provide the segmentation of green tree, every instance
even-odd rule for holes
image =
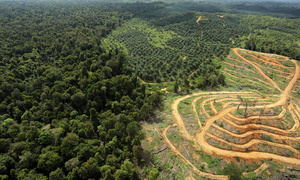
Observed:
[[[75,106],[75,107],[79,108],[84,105],[86,104],[87,100],[86,101],[86,96],[82,91],[78,91],[78,92],[71,96],[71,99]]]
[[[0,174],[8,174],[10,170],[14,167],[15,162],[13,158],[6,154],[2,155],[4,156],[0,156]]]
[[[52,142],[53,134],[47,130],[46,130],[42,132],[41,132],[38,139],[38,143],[42,145],[50,145]]]
[[[136,168],[135,168],[133,163],[128,159],[127,158],[121,166],[121,170],[125,172],[126,172],[126,173],[128,176],[128,178],[134,180],[134,179],[138,179],[138,176]]]
[[[38,156],[29,151],[23,151],[19,161],[16,165],[17,168],[22,169],[26,169],[24,168],[31,169],[35,167],[37,162],[37,158]]]
[[[157,169],[154,167],[153,166],[149,173],[149,178],[148,176],[149,180],[154,180],[159,176],[159,172],[158,169]]]
[[[92,178],[96,179],[96,178],[100,177],[100,170],[97,164],[97,163],[96,159],[91,157],[88,161],[83,163],[78,171],[78,174],[81,179],[88,179]]]
[[[209,82],[211,88],[217,85],[218,83],[218,79],[216,75],[215,74],[211,74],[208,78],[208,82]]]
[[[7,132],[10,136],[10,137],[14,139],[16,136],[17,138],[17,135],[20,131],[20,126],[17,124],[15,123],[13,124],[9,127]]]
[[[68,133],[66,137],[63,140],[61,145],[61,149],[62,155],[64,155],[66,158],[69,157],[75,156],[75,154],[74,150],[77,146],[79,143],[79,136],[77,134],[73,133]]]
[[[98,114],[95,108],[91,108],[90,111],[90,121],[93,122],[94,125],[97,124],[98,120]]]
[[[52,151],[46,151],[46,152],[40,155],[39,158],[37,166],[37,168],[48,174],[49,173],[52,171],[54,171],[56,168],[61,166],[63,162],[63,158],[57,153]]]
[[[134,137],[135,136],[138,134],[141,129],[141,127],[139,123],[135,121],[131,122],[130,122],[127,126],[126,130],[129,135],[130,136]]]
[[[147,119],[150,115],[151,109],[149,108],[151,108],[149,104],[148,103],[144,103],[144,105],[142,107],[140,111],[140,115],[141,119]]]
[[[77,168],[79,164],[79,160],[78,157],[74,157],[76,158],[69,159],[69,160],[65,162],[65,167],[67,171],[71,171],[75,168]]]
[[[190,87],[190,82],[189,82],[187,77],[185,78],[184,79],[184,83],[187,93],[189,91]]]
[[[0,138],[0,151],[1,153],[5,153],[9,150],[10,142],[11,144],[11,139]]]
[[[57,168],[56,170],[51,172],[49,175],[49,180],[65,180],[66,178],[61,168]]]
[[[17,177],[17,179],[35,179],[44,180],[48,180],[47,176],[44,175],[40,173],[37,173],[36,170],[30,170],[30,171],[27,169],[22,169],[22,170],[16,173]]]
[[[174,92],[177,93],[178,93],[179,88],[179,84],[177,78],[174,85]]]
[[[225,167],[224,168],[222,171],[222,174],[227,175],[228,175],[230,180],[243,180],[245,179],[243,175],[242,176],[243,170],[238,167],[238,166],[231,162],[230,164],[229,164]]]

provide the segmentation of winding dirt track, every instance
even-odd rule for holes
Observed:
[[[242,95],[255,97],[255,91],[242,91],[230,92],[226,91],[214,92],[201,92],[190,95],[187,95],[177,99],[172,103],[172,113],[180,132],[180,135],[189,140],[196,142],[194,146],[199,150],[200,148],[204,153],[213,154],[219,156],[232,158],[237,157],[256,160],[257,159],[269,159],[288,164],[300,166],[300,155],[299,151],[286,142],[285,144],[259,139],[252,139],[244,144],[239,144],[231,142],[223,138],[213,134],[208,130],[212,127],[221,132],[236,138],[245,138],[257,134],[261,134],[272,137],[277,140],[300,141],[300,137],[292,137],[287,135],[298,130],[299,128],[300,108],[297,104],[289,101],[291,91],[299,78],[300,68],[296,60],[291,60],[295,65],[294,75],[284,90],[280,89],[276,82],[264,73],[259,65],[255,62],[248,60],[242,56],[244,50],[235,48],[231,50],[245,63],[255,68],[257,73],[267,81],[266,84],[270,84],[281,92],[278,99],[276,95],[277,102],[266,104],[258,104],[254,107],[248,107],[249,110],[253,110],[265,108],[270,108],[281,107],[282,111],[278,115],[269,117],[251,116],[243,118],[234,116],[233,112],[238,108],[227,102],[220,107],[224,108],[217,112],[212,101],[223,102],[222,99],[226,99],[227,95],[233,96]],[[195,135],[191,135],[186,128],[185,123],[178,110],[178,106],[182,100],[193,98],[192,105],[192,110],[195,114],[195,118],[200,126]],[[292,128],[287,130],[260,124],[248,124],[240,125],[233,122],[233,119],[245,122],[251,120],[266,119],[264,120],[280,119],[284,119],[284,115],[289,112],[293,119],[294,123]],[[169,128],[168,126],[163,132],[163,137],[174,153],[182,157],[186,162],[192,166],[193,170],[201,176],[205,176],[212,179],[228,179],[228,177],[216,175],[199,171],[188,159],[184,157],[176,147],[171,143],[166,134]],[[294,153],[293,157],[276,153],[253,150],[248,152],[247,148],[261,144],[276,148],[285,149],[293,153]],[[246,130],[244,133],[236,134],[219,126],[214,122],[221,120],[232,126],[233,128]],[[236,151],[224,148],[220,148],[213,145],[208,142],[207,138],[213,139],[219,142],[236,148],[245,149],[245,151]],[[205,114],[207,118],[204,124],[200,122],[196,106],[198,100],[202,100],[200,109]],[[215,115],[211,117],[206,111],[204,104],[209,104]],[[257,173],[260,169],[265,170],[269,165],[264,164],[257,170],[253,172]],[[241,105],[239,108],[244,109],[245,107]]]
[[[227,176],[221,175],[214,175],[210,173],[203,172],[201,171],[197,168],[186,158],[179,152],[175,146],[171,143],[166,134],[169,128],[172,127],[172,126],[168,126],[168,127],[164,129],[163,134],[163,136],[165,140],[168,144],[172,151],[176,154],[181,156],[188,164],[192,166],[193,170],[199,174],[201,176],[210,177],[208,178],[219,180],[227,180],[228,178]],[[173,126],[177,126],[176,124],[174,125]]]
[[[262,71],[258,64],[248,60],[241,55],[238,50],[240,50],[236,48],[232,50],[234,51],[233,52],[245,62],[248,62],[246,63],[250,64],[255,67],[255,68],[258,72],[261,75],[268,81],[272,84],[273,84],[274,87],[281,91],[282,91],[274,80],[273,80]]]
[[[198,114],[196,110],[196,106],[195,105],[198,100],[202,98],[203,97],[197,97],[199,98],[195,98],[192,102],[192,106],[193,110],[195,113],[195,117],[200,127],[201,130],[202,126],[202,125],[199,118]]]

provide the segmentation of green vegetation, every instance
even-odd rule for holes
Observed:
[[[229,176],[229,180],[243,180],[246,178],[242,175],[243,171],[242,169],[241,169],[233,163],[228,164],[226,167],[223,168],[225,169],[221,170],[222,171],[218,173],[223,174],[224,174]]]
[[[169,177],[159,176],[162,171],[174,171],[172,161],[165,164],[158,162],[162,157],[159,153],[154,156],[142,149],[141,142],[146,134],[159,137],[149,145],[151,151],[164,142],[156,132],[142,132],[140,121],[166,121],[155,116],[154,111],[161,105],[162,99],[161,95],[171,92],[188,93],[197,88],[204,90],[219,89],[226,84],[225,78],[230,76],[222,72],[224,68],[233,69],[228,65],[222,65],[227,56],[236,58],[235,54],[229,52],[232,47],[244,47],[248,49],[285,55],[300,60],[299,4],[262,3],[188,2],[166,3],[162,2],[108,3],[91,0],[81,1],[0,1],[0,179],[151,179],[183,178],[187,176],[185,169],[192,169],[169,153],[181,171]],[[200,152],[201,163],[205,161],[209,170],[218,165],[222,160]],[[238,168],[231,164],[221,171],[232,179],[242,177]],[[231,85],[250,84],[239,76],[253,76],[248,72],[242,75],[232,73],[235,77],[230,77],[234,82],[226,81]],[[185,110],[190,107],[191,98],[179,104],[184,118],[189,119],[189,112]],[[253,100],[239,98],[245,107],[244,117],[247,115],[247,107],[253,105]],[[241,62],[227,58],[235,70],[237,66],[244,66]],[[283,81],[276,71],[270,71],[272,78],[279,82]],[[269,91],[270,88],[262,84],[261,87],[251,85],[249,88]],[[174,142],[180,144],[183,140],[179,135],[173,138]],[[204,106],[210,115],[214,115],[209,104]],[[295,67],[291,61],[286,61],[282,64],[289,67]],[[215,103],[216,109],[220,112],[222,103]],[[199,114],[200,122],[204,122],[206,118],[203,114]],[[162,129],[170,125],[160,123],[157,128]],[[189,126],[195,128],[200,126],[194,122]],[[170,107],[162,107],[169,113],[171,118]],[[266,136],[266,140],[273,141],[272,137]],[[254,83],[260,83],[257,79],[253,78]],[[142,81],[151,82],[155,84],[146,84]],[[286,119],[292,123],[290,115]],[[278,83],[282,89],[285,84]],[[172,101],[179,96],[172,96]],[[196,104],[197,113],[200,107]],[[204,170],[202,164],[199,169]],[[265,72],[270,70],[265,67]],[[200,21],[196,22],[200,15]]]
[[[125,20],[130,18],[133,14],[125,9],[143,8],[146,4],[116,4],[112,7],[108,4],[45,3],[41,4],[30,2],[25,4],[19,3],[1,3],[0,18],[1,29],[0,34],[0,122],[0,179],[73,179],[138,179],[137,168],[143,166],[141,142],[144,136],[139,121],[148,119],[161,100],[160,94],[154,91],[150,94],[146,91],[146,87],[139,82],[135,73],[128,65],[128,57],[119,49],[107,49],[101,44],[102,38]],[[157,178],[157,170],[153,169],[149,172],[149,179]],[[155,3],[146,7],[156,8]]]
[[[217,65],[212,61],[213,56],[224,57],[228,54],[230,47],[228,43],[232,35],[227,33],[233,33],[239,26],[237,19],[227,19],[223,22],[227,24],[226,28],[219,24],[218,17],[214,14],[206,14],[206,18],[210,19],[210,21],[201,21],[200,25],[196,23],[197,17],[196,13],[190,12],[177,15],[170,15],[165,17],[163,11],[158,11],[156,15],[161,17],[155,20],[147,17],[136,18],[128,21],[112,33],[103,43],[109,47],[121,47],[127,51],[129,56],[131,66],[134,68],[138,76],[147,82],[157,82],[174,81],[180,77],[184,83],[189,78],[195,80],[191,83],[200,88],[213,87],[219,84],[224,84],[224,77],[219,71],[221,66]],[[189,26],[189,31],[184,30]],[[201,30],[203,33],[200,38]],[[185,87],[187,90],[189,87]]]
[[[290,57],[294,59],[300,60],[300,46],[298,42],[300,35],[299,31],[300,27],[300,19],[295,19],[277,18],[265,16],[261,17],[257,16],[246,16],[242,21],[250,26],[253,31],[251,35],[245,43],[245,48],[256,51],[279,54]]]
[[[208,167],[208,168],[212,168],[216,166],[216,165],[220,163],[221,159],[222,158],[215,157],[217,158],[212,158],[210,155],[202,153],[203,152],[199,152],[200,154],[201,159],[205,161],[207,163]]]

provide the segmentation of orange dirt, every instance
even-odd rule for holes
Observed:
[[[249,56],[252,56],[253,58],[258,59],[266,63],[266,64],[270,64],[276,67],[281,67],[287,69],[293,68],[291,67],[287,67],[281,64],[280,62],[281,61],[275,58],[267,57],[264,58],[266,59],[260,58],[259,58],[257,54],[256,56],[254,55],[249,53],[245,53]]]

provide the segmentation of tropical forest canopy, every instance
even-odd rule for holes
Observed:
[[[194,88],[207,89],[225,85],[225,79],[218,61],[226,58],[231,48],[238,47],[264,52],[276,53],[300,60],[300,4],[274,2],[270,3],[232,2],[191,2],[111,3],[95,1],[76,1],[72,2],[62,1],[0,1],[0,141],[0,179],[135,179],[142,178],[155,179],[163,167],[151,167],[151,154],[147,159],[140,142],[144,138],[139,122],[149,119],[161,102],[161,91],[150,91],[139,79],[150,82],[173,82],[178,85],[182,81],[186,88]]]

